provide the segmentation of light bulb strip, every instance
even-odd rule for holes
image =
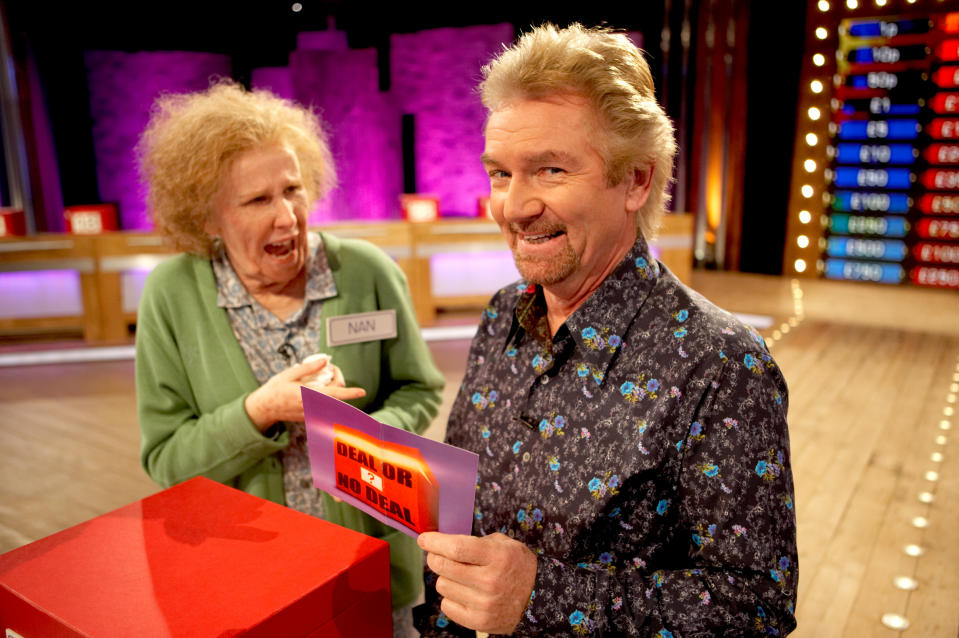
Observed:
[[[793,330],[799,326],[805,317],[805,311],[803,302],[804,294],[799,279],[793,278],[790,283],[793,300],[793,313],[782,324],[777,327],[771,328],[771,333],[762,335],[768,349],[771,348]]]
[[[914,560],[911,574],[895,576],[891,585],[905,592],[905,596],[903,613],[883,613],[879,620],[886,627],[897,630],[906,630],[910,625],[907,614],[912,592],[921,588],[922,584],[918,579],[919,560],[929,552],[925,543],[930,523],[930,518],[936,515],[942,508],[936,508],[936,488],[940,478],[939,465],[944,459],[942,450],[948,442],[948,437],[938,431],[951,429],[951,421],[941,420],[934,429],[934,434],[931,438],[935,445],[933,451],[928,458],[933,463],[932,468],[924,472],[922,476],[930,484],[927,489],[919,493],[918,499],[925,507],[925,515],[914,517],[911,522],[917,531],[918,541],[903,547],[903,552]],[[954,398],[954,389],[951,385],[946,394],[944,403],[948,407]],[[959,370],[959,356],[957,356],[956,370]],[[933,554],[933,560],[942,560]]]
[[[818,0],[807,5],[807,24],[814,25],[806,34],[799,108],[797,113],[796,142],[795,148],[804,152],[794,152],[791,189],[784,252],[783,273],[788,276],[815,277],[818,273],[821,239],[824,233],[817,221],[825,214],[822,196],[826,185],[822,168],[829,164],[827,149],[829,145],[830,97],[836,64],[834,28],[836,9],[842,8],[844,0]]]

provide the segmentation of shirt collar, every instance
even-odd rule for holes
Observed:
[[[337,290],[331,269],[329,265],[320,235],[315,233],[308,233],[307,280],[305,299],[309,301],[327,299],[337,295]],[[240,280],[221,245],[212,259],[218,293],[217,306],[227,308],[234,308],[252,305],[253,297]]]
[[[622,261],[579,308],[567,318],[564,324],[580,350],[583,363],[589,367],[591,375],[597,384],[601,384],[616,353],[630,346],[621,340],[652,290],[660,273],[660,265],[652,257],[645,239],[640,236]],[[522,332],[526,332],[549,348],[550,343],[545,304],[541,287],[521,282],[517,287],[519,294],[515,308],[513,324],[507,343],[517,340]]]

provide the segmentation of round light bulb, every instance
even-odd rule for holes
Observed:
[[[810,223],[812,217],[810,212],[806,210],[799,211],[799,220],[802,224],[806,224]]]
[[[825,66],[826,59],[824,55],[820,53],[813,54],[812,60],[815,66],[820,67]]]
[[[888,613],[881,616],[881,621],[883,625],[889,628],[897,630],[906,630],[909,626],[909,622],[907,618],[898,614]]]
[[[817,80],[810,81],[810,88],[813,93],[818,94],[822,92],[824,87],[821,81]]]
[[[822,27],[818,27],[815,31],[816,37],[821,40],[825,40],[828,36],[828,32],[826,28]]]
[[[916,580],[910,577],[904,576],[897,576],[893,582],[895,587],[901,590],[908,591],[912,591],[918,588],[918,584]]]
[[[797,244],[800,248],[804,248],[808,247],[809,243],[809,238],[805,235],[799,235],[797,238]]]
[[[819,108],[815,107],[810,107],[807,112],[808,118],[814,121],[819,120],[821,116],[821,112]]]
[[[801,273],[805,271],[807,267],[805,260],[801,259],[796,259],[794,263],[794,268],[796,272]]]
[[[818,136],[814,133],[808,133],[805,138],[807,145],[812,146],[816,146],[818,143]]]
[[[802,195],[807,198],[811,198],[814,193],[813,187],[808,184],[802,186],[801,191]]]

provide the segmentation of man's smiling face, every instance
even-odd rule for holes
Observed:
[[[619,262],[636,240],[635,214],[649,194],[645,184],[637,185],[633,174],[616,186],[608,186],[603,158],[596,149],[597,138],[603,130],[592,107],[585,99],[572,95],[558,95],[543,99],[514,101],[492,112],[486,125],[486,143],[483,162],[491,181],[490,210],[508,241],[520,274],[530,282],[542,285],[562,296],[596,287]]]

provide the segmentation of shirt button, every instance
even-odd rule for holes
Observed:
[[[531,456],[530,452],[526,451],[528,452],[524,452],[523,457],[522,457],[524,462],[528,462],[530,460]]]
[[[544,375],[540,377],[540,380],[541,384],[547,384],[549,381],[549,377],[546,375]]]

